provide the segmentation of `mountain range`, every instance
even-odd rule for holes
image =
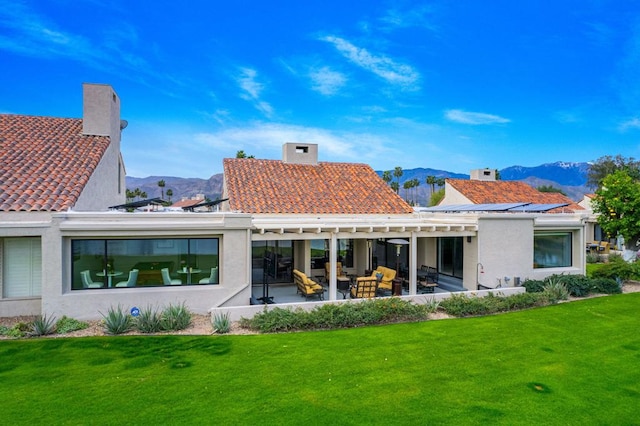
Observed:
[[[543,164],[535,167],[513,166],[498,170],[500,179],[522,181],[534,187],[545,186],[552,186],[561,190],[569,197],[576,201],[582,200],[584,194],[591,192],[586,185],[589,163],[583,162],[557,162]],[[223,173],[212,175],[209,179],[193,178],[185,178],[166,176],[152,176],[141,178],[126,176],[126,188],[133,191],[137,188],[147,193],[148,198],[160,197],[164,191],[164,198],[175,202],[185,198],[190,198],[201,194],[205,197],[214,200],[222,196]],[[469,175],[428,168],[405,169],[400,179],[400,195],[415,201],[420,205],[426,205],[431,191],[430,185],[426,184],[426,177],[469,179]],[[403,182],[416,178],[421,183],[418,187],[408,190],[403,189]],[[165,187],[161,189],[158,184],[162,179],[165,183]],[[173,193],[170,198],[165,194],[169,188]],[[381,176],[383,171],[376,171]]]

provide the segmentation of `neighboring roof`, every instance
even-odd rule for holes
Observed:
[[[224,159],[224,177],[230,210],[247,213],[312,214],[410,214],[414,210],[383,181],[371,167],[365,164],[320,162],[314,165],[286,163],[278,160],[240,159]]]
[[[110,143],[109,136],[82,135],[82,120],[59,118],[0,114],[0,211],[63,211],[73,207]]]
[[[189,208],[193,206],[197,205],[205,201],[204,197],[197,199],[184,199],[176,202],[171,205],[170,207],[175,208]]]
[[[560,212],[583,211],[584,209],[572,200],[560,193],[542,192],[523,182],[515,181],[505,181],[499,180],[493,181],[489,181],[458,179],[446,179],[447,183],[456,190],[466,197],[473,204],[523,203],[530,204],[559,204],[566,207],[560,207],[556,209],[550,210],[550,212]]]

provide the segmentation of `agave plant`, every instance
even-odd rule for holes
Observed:
[[[132,329],[134,324],[133,317],[128,313],[119,304],[117,308],[110,307],[106,315],[102,314],[103,318],[103,327],[106,333],[109,334],[114,335],[126,333]]]
[[[230,332],[231,324],[230,317],[228,312],[224,313],[215,313],[213,319],[212,324],[214,333],[223,334]]]
[[[187,307],[183,303],[179,305],[170,305],[164,309],[161,315],[161,319],[162,329],[169,331],[182,330],[188,327],[191,323],[191,314]]]
[[[32,336],[42,336],[51,334],[55,333],[56,329],[56,321],[55,317],[48,317],[45,315],[40,315],[35,319],[31,325],[31,329],[29,334]]]

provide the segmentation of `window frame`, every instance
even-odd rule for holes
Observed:
[[[71,260],[71,291],[81,290],[123,288],[116,286],[118,282],[127,281],[131,270],[138,269],[138,277],[132,288],[155,288],[167,286],[220,285],[220,237],[193,238],[187,237],[157,237],[155,238],[72,238],[70,242],[72,255]],[[90,270],[89,279],[94,283],[103,285],[88,288],[84,287],[81,276],[81,271]],[[169,268],[170,282],[164,283],[161,272],[163,268]],[[218,268],[217,274],[213,274],[215,282],[204,282],[212,275],[211,268]]]
[[[573,232],[569,230],[559,231],[535,231],[533,241],[533,269],[572,268],[574,263],[573,254]],[[562,239],[553,242],[550,237],[558,237]],[[555,244],[557,247],[550,247],[549,244]]]

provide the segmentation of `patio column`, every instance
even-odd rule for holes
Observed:
[[[410,241],[409,250],[410,248],[409,257],[409,266],[410,264],[409,273],[409,294],[413,295],[417,294],[417,236],[415,232],[411,232]]]
[[[330,242],[330,260],[329,258],[330,265],[329,288],[329,300],[337,300],[337,238],[336,234],[332,232]]]

